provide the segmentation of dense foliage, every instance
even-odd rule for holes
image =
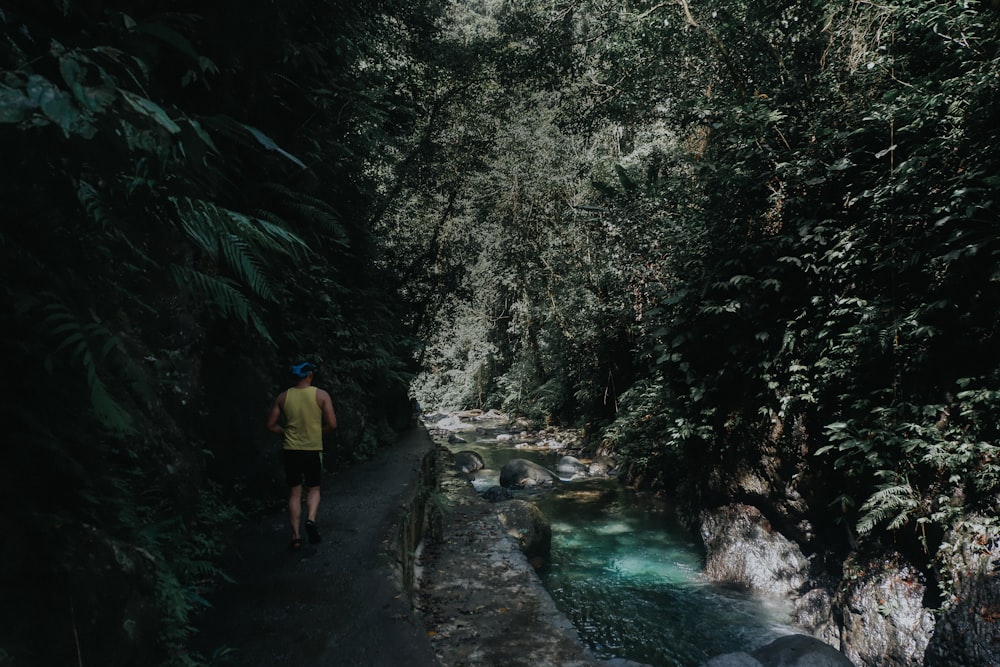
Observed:
[[[998,16],[992,5],[914,0],[891,2],[587,2],[467,3],[453,30],[455,42],[468,46],[474,36],[494,46],[467,85],[475,95],[438,135],[442,157],[463,152],[472,163],[446,187],[421,191],[425,220],[407,215],[407,234],[448,229],[450,248],[435,235],[435,269],[461,286],[429,332],[428,369],[417,386],[432,403],[511,408],[545,419],[584,423],[624,459],[633,481],[682,494],[696,505],[727,500],[709,472],[777,461],[777,475],[808,502],[811,533],[831,549],[892,544],[922,563],[931,563],[946,530],[958,527],[986,540],[995,533],[1000,472],[997,447],[1000,269],[996,229]]]
[[[342,420],[331,460],[358,460],[387,438],[395,415],[405,415],[408,380],[429,407],[501,407],[544,421],[579,424],[623,462],[631,482],[677,493],[697,508],[735,492],[709,475],[720,468],[765,467],[804,500],[810,530],[796,536],[834,548],[892,546],[929,563],[950,528],[994,536],[999,491],[1000,245],[997,234],[999,17],[994,3],[897,0],[892,2],[509,0],[245,3],[180,0],[28,0],[0,4],[0,110],[3,357],[8,439],[3,475],[4,591],[32,591],[4,599],[0,653],[42,662],[195,662],[183,649],[203,589],[221,576],[213,564],[222,534],[267,486],[274,467],[259,422],[289,360],[306,354],[316,360]]]
[[[381,197],[418,111],[412,86],[439,8],[437,2],[281,3],[32,0],[0,4],[0,170],[3,348],[5,450],[2,474],[4,549],[1,659],[25,664],[152,664],[194,661],[183,649],[192,614],[204,601],[202,591],[220,577],[213,560],[243,510],[280,498],[272,441],[262,428],[269,401],[284,384],[286,364],[303,355],[320,364],[319,382],[333,394],[342,426],[329,444],[332,465],[364,457],[391,435],[391,425],[404,415],[414,355],[391,278],[373,270],[378,250],[372,231]]]

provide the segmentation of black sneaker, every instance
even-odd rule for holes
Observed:
[[[317,544],[321,542],[321,537],[317,527],[313,521],[307,520],[305,523],[305,528],[310,544]]]

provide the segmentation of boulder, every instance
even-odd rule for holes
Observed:
[[[501,469],[499,481],[501,486],[508,488],[518,487],[527,488],[554,483],[557,478],[555,474],[544,467],[527,459],[514,458],[507,462]]]
[[[464,473],[468,474],[484,468],[485,463],[482,457],[478,452],[471,450],[463,450],[454,454],[455,465]]]
[[[835,609],[835,599],[830,590],[821,585],[804,593],[795,600],[792,621],[795,626],[822,640],[831,645],[840,645],[841,628],[839,620],[841,616],[839,609]]]
[[[846,587],[839,592],[843,600],[841,642],[847,656],[857,665],[902,666],[923,664],[925,652],[934,629],[934,618],[931,611],[923,607],[925,588],[920,573],[899,555],[854,562],[848,561],[844,567]]]
[[[790,597],[799,592],[807,581],[809,563],[797,545],[773,529],[768,521],[755,506],[734,504],[724,507],[703,511],[700,516],[700,531],[706,550],[705,574],[712,580],[744,587],[755,592]]]
[[[853,663],[841,652],[816,638],[803,635],[789,635],[778,639],[771,643],[750,653],[740,652],[717,656],[704,663],[704,667],[854,667]]]
[[[569,456],[563,456],[557,464],[555,470],[560,477],[567,478],[571,478],[579,476],[584,476],[588,474],[588,466],[575,457]]]
[[[445,431],[454,431],[468,428],[468,425],[464,423],[461,419],[455,416],[449,416],[438,420],[435,424],[435,428]]]
[[[552,533],[551,526],[542,512],[532,503],[522,500],[515,499],[496,505],[497,514],[507,534],[514,538],[518,543],[522,551],[529,560],[537,558],[545,558],[550,554]]]
[[[611,475],[614,470],[615,466],[613,459],[606,457],[600,457],[589,464],[587,473],[591,476],[602,477]]]

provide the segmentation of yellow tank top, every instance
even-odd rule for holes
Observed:
[[[322,451],[323,447],[322,436],[322,412],[316,401],[316,387],[309,387],[303,388],[287,388],[283,410],[286,420],[284,443],[284,449],[291,450],[314,451]]]

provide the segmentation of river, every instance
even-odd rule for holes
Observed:
[[[674,513],[665,501],[628,490],[615,479],[597,478],[560,482],[551,491],[531,497],[551,523],[553,532],[551,558],[538,573],[560,610],[567,615],[590,650],[599,658],[624,658],[658,667],[695,667],[716,654],[738,651],[750,651],[794,630],[787,624],[790,608],[786,603],[764,599],[713,584],[702,577],[703,557],[698,540],[674,519]],[[490,431],[460,434],[470,442],[449,445],[452,451],[475,450],[485,460],[488,472],[474,483],[480,489],[496,484],[501,466],[512,458],[527,458],[552,469],[565,452],[546,448],[515,448],[509,443],[498,443]]]

